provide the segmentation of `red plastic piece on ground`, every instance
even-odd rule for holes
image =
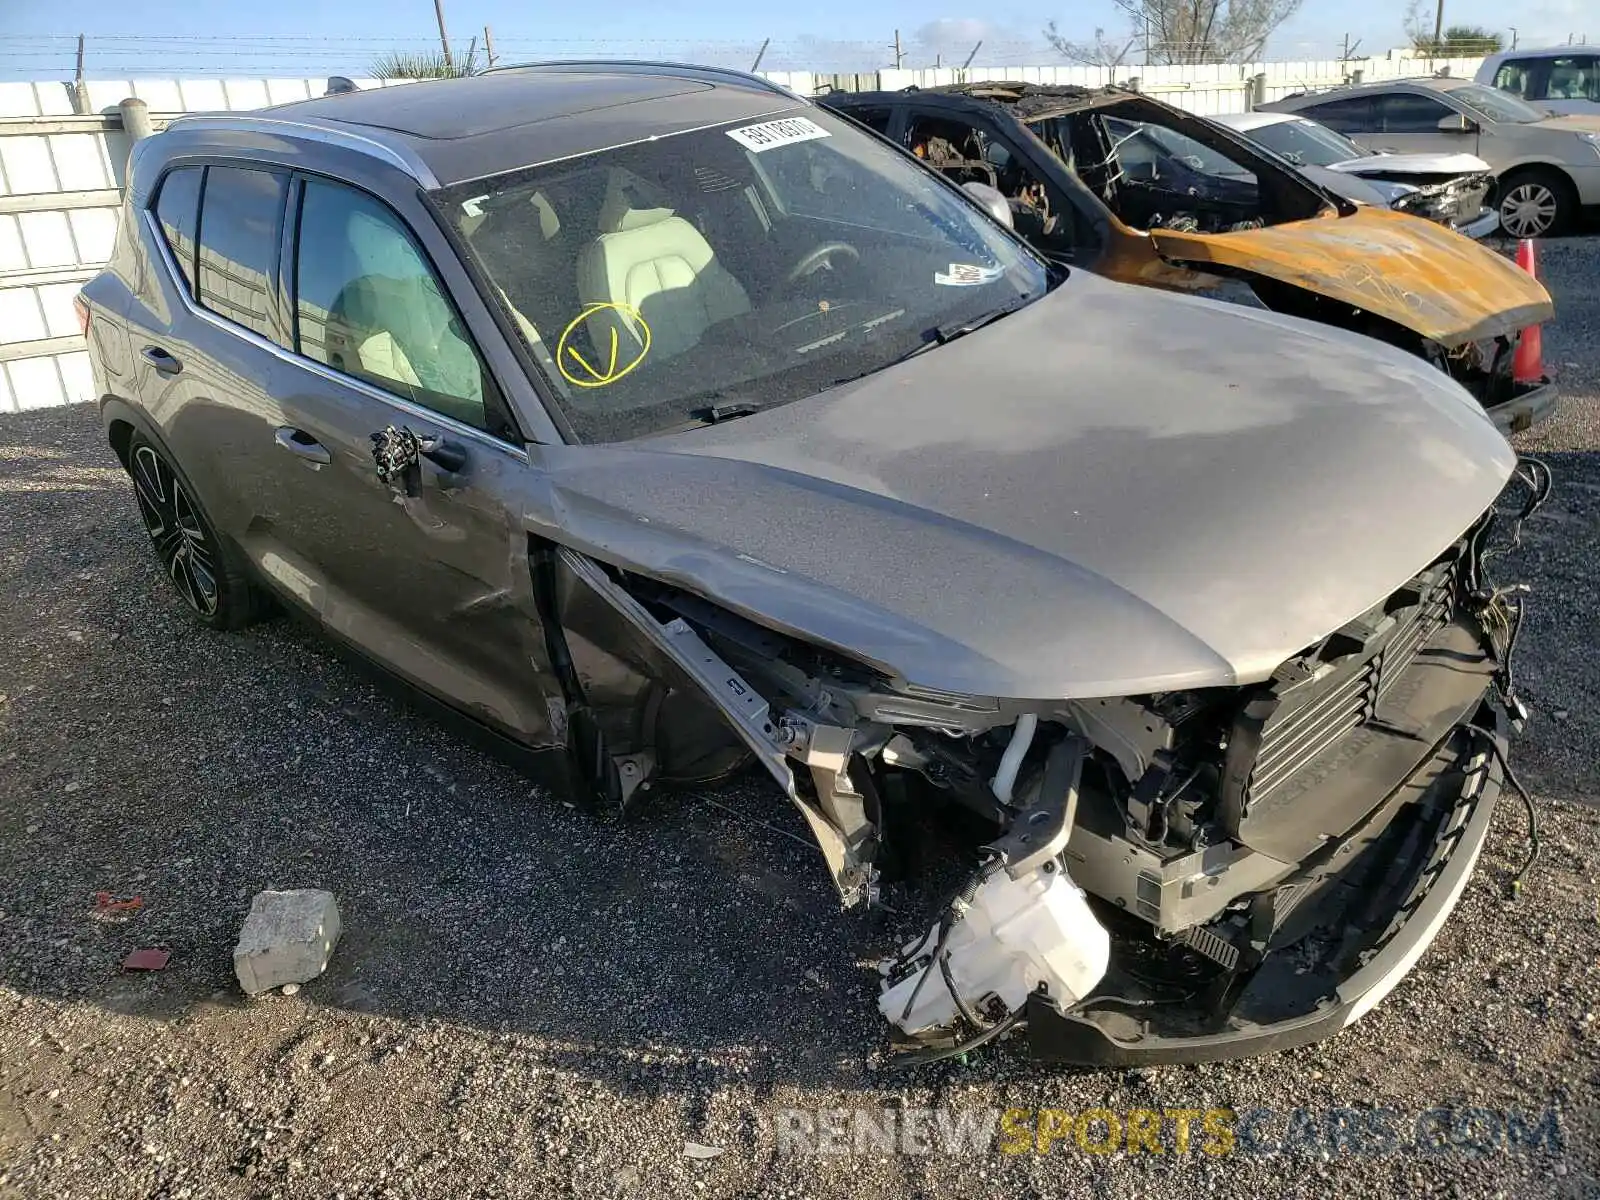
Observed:
[[[1515,383],[1538,383],[1544,381],[1545,375],[1542,360],[1542,336],[1541,325],[1532,325],[1523,330],[1518,339],[1513,359],[1512,374]],[[1519,242],[1516,254],[1516,265],[1537,279],[1534,243],[1531,239],[1524,239]]]
[[[162,949],[147,948],[132,951],[122,963],[124,970],[155,971],[163,969],[170,961],[170,952]]]

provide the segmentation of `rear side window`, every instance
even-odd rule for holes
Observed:
[[[352,188],[319,180],[306,180],[301,203],[296,249],[295,346],[301,355],[459,421],[500,436],[506,431],[486,369],[427,259],[398,217],[382,203]]]
[[[882,134],[887,134],[893,110],[885,106],[860,107],[851,106],[843,110],[848,116]]]
[[[178,168],[168,173],[161,185],[155,208],[156,216],[170,251],[181,271],[191,294],[195,288],[196,230],[198,222],[202,167]]]
[[[1310,117],[1339,132],[1347,134],[1377,132],[1374,121],[1373,106],[1371,97],[1355,97],[1311,106],[1297,110],[1301,115]]]
[[[1552,58],[1548,65],[1548,72],[1542,99],[1555,100],[1581,100],[1600,101],[1600,66],[1595,58],[1586,56]]]
[[[1493,80],[1493,87],[1527,99],[1536,99],[1529,87],[1530,72],[1526,60],[1506,61],[1500,65]]]
[[[198,302],[205,308],[262,336],[282,340],[274,328],[272,296],[275,290],[281,223],[287,184],[287,176],[264,170],[214,166],[207,169],[199,228]]]
[[[1452,115],[1453,110],[1444,104],[1429,97],[1407,93],[1398,93],[1377,97],[1378,119],[1382,133],[1439,133],[1439,121]]]

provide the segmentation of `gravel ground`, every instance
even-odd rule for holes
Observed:
[[[1545,340],[1567,396],[1561,416],[1522,440],[1555,467],[1558,487],[1515,560],[1536,589],[1519,672],[1536,714],[1515,759],[1537,802],[1546,846],[1522,901],[1508,905],[1501,889],[1526,847],[1521,807],[1502,804],[1486,855],[1457,913],[1410,978],[1360,1025],[1321,1045],[1240,1063],[1122,1073],[1046,1070],[1006,1046],[908,1078],[884,1072],[870,965],[893,929],[839,911],[797,822],[769,788],[742,785],[706,797],[658,796],[626,825],[570,808],[367,684],[313,636],[283,619],[231,636],[193,625],[154,568],[129,490],[86,408],[0,417],[0,579],[0,917],[0,1194],[35,1196],[920,1196],[1187,1195],[1236,1190],[1288,1194],[1599,1196],[1600,947],[1594,863],[1600,858],[1600,647],[1600,238],[1548,246],[1542,263],[1560,311]],[[1358,1153],[1348,1143],[1300,1143],[1277,1154],[1087,1155],[1069,1140],[1049,1154],[795,1156],[778,1152],[782,1111],[940,1107],[974,1118],[993,1108],[1267,1108],[1270,1144],[1287,1140],[1293,1110],[1383,1107],[1412,1116],[1445,1105],[1541,1112],[1559,1105],[1563,1146],[1532,1151]],[[230,950],[249,898],[263,887],[324,886],[339,895],[346,931],[328,973],[295,994],[245,1001],[232,980]],[[118,969],[132,948],[170,948],[167,970],[138,976]],[[92,919],[93,896],[144,898],[125,924]],[[689,1142],[721,1149],[717,1157],[691,1157]]]

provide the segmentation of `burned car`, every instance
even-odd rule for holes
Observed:
[[[902,948],[885,945],[881,1008],[903,1039],[936,1056],[1024,1029],[1040,1055],[1083,1062],[1204,1060],[1328,1036],[1376,1004],[1422,954],[1467,884],[1503,785],[1516,706],[1510,665],[1523,601],[1490,571],[1494,549],[1548,486],[1458,385],[1413,356],[1293,317],[1124,285],[1044,261],[948,181],[844,119],[752,76],[654,64],[558,64],[307,101],[260,113],[181,117],[135,151],[114,261],[83,293],[102,416],[163,570],[200,621],[221,630],[248,624],[274,600],[479,730],[559,789],[638,811],[651,790],[764,770],[812,832],[842,902],[871,908],[887,885],[937,896],[938,921]],[[939,834],[942,859],[906,853],[919,828]]]
[[[1179,290],[1210,290],[1224,280],[1241,281],[1265,307],[1363,333],[1420,355],[1466,387],[1506,430],[1522,429],[1553,410],[1557,392],[1549,379],[1516,380],[1511,369],[1521,331],[1548,318],[1554,309],[1546,289],[1503,257],[1437,224],[1350,202],[1246,137],[1145,95],[1125,90],[994,82],[895,92],[829,93],[818,101],[866,124],[957,180],[996,188],[1006,196],[1016,229],[1045,255],[1121,281]]]

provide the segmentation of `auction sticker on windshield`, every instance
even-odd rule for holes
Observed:
[[[782,146],[831,136],[827,130],[806,117],[791,117],[756,124],[726,131],[729,136],[751,151],[758,153]]]
[[[977,286],[993,281],[1004,274],[1004,268],[952,263],[946,272],[935,272],[934,279],[936,284],[944,286]]]

